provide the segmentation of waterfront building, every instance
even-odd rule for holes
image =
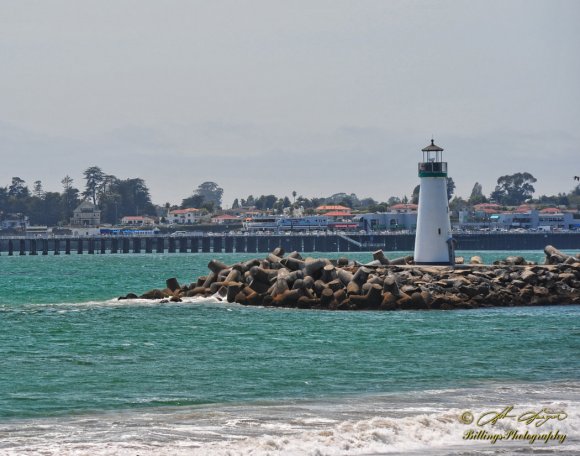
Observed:
[[[96,205],[95,205],[85,198],[73,212],[73,216],[71,219],[71,226],[80,227],[96,227],[100,225],[101,221],[101,212]]]
[[[168,224],[192,224],[199,223],[202,217],[202,210],[195,208],[188,208],[184,209],[180,209],[169,211],[167,218]]]
[[[325,215],[330,212],[335,213],[339,213],[344,216],[345,215],[350,215],[351,211],[350,207],[346,207],[341,205],[320,205],[322,206],[318,206],[315,210],[318,214],[322,214]]]
[[[416,213],[418,209],[418,205],[411,203],[400,203],[394,205],[390,207],[391,212],[402,213],[406,213],[410,212],[412,213]]]
[[[503,212],[492,214],[490,218],[491,222],[489,226],[493,229],[506,230],[512,229],[541,230],[575,230],[580,229],[580,213],[577,211],[565,211],[555,208],[548,208],[541,210],[532,209],[525,211],[519,210],[512,212]]]
[[[211,218],[211,223],[214,224],[226,224],[237,223],[241,223],[241,219],[238,217],[226,214],[221,214],[223,215],[218,215]]]
[[[0,223],[0,230],[24,231],[28,228],[29,224],[29,217],[21,213],[16,214],[7,214],[1,218]]]
[[[153,218],[148,216],[124,216],[121,220],[121,225],[132,226],[150,226],[154,225],[157,221]]]
[[[399,231],[403,230],[410,231],[415,231],[417,224],[417,211],[395,211],[360,214],[353,219],[358,223],[360,228],[368,232],[371,231]]]
[[[445,265],[454,264],[454,246],[452,237],[447,192],[447,163],[442,160],[442,153],[444,149],[438,146],[431,139],[431,144],[422,149],[423,161],[418,164],[418,174],[421,180],[420,189],[414,255],[415,264],[422,264]]]

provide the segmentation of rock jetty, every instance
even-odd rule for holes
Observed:
[[[277,248],[265,258],[227,265],[218,260],[211,260],[208,265],[208,274],[187,285],[180,285],[175,278],[167,279],[165,289],[153,289],[141,295],[131,293],[118,299],[160,299],[166,302],[179,302],[185,297],[213,297],[231,303],[235,302],[244,305],[337,310],[405,310],[428,309],[466,309],[484,307],[565,304],[580,304],[580,255],[570,256],[551,246],[545,246],[546,259],[544,266],[528,262],[521,256],[510,256],[491,265],[482,265],[480,257],[472,257],[469,263],[455,267],[414,265],[412,256],[388,260],[381,250],[373,252],[373,261],[364,265],[343,257],[333,260],[322,258],[303,258],[297,251],[286,255],[282,248]]]

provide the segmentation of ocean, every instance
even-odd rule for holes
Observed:
[[[257,254],[176,254],[74,255],[0,256],[0,455],[323,455],[438,454],[443,455],[580,454],[580,306],[520,307],[449,311],[355,312],[248,307],[205,299],[192,299],[179,303],[162,303],[155,301],[118,301],[116,297],[163,287],[170,276],[186,284],[206,273],[208,261],[214,257],[231,264]],[[486,263],[513,254],[542,262],[543,252],[478,252]],[[371,261],[370,252],[348,255],[360,261]],[[411,252],[386,252],[391,259]],[[467,258],[476,252],[458,252]],[[310,255],[335,257],[329,253]]]

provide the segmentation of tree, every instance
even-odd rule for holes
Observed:
[[[347,206],[352,208],[360,205],[360,201],[356,194],[352,193],[350,195],[345,193],[337,193],[325,198],[325,204],[338,204]]]
[[[61,180],[61,184],[63,185],[63,188],[65,191],[71,188],[72,188],[73,180],[69,175],[67,175]]]
[[[292,193],[293,199],[293,203],[297,202],[296,201],[297,192],[294,190]]]
[[[3,213],[8,211],[8,200],[9,202],[8,189],[5,187],[0,187],[0,220]]]
[[[151,201],[149,189],[146,185],[144,180],[140,178],[128,178],[130,179],[118,180],[112,189],[114,194],[118,194],[120,198],[119,216],[134,215],[155,215],[155,209]]]
[[[401,202],[401,198],[392,196],[388,198],[387,203],[390,206],[394,205],[402,203]]]
[[[512,175],[507,175],[499,177],[494,191],[491,193],[490,198],[499,204],[508,205],[520,205],[532,196],[535,190],[532,184],[538,181],[531,173],[524,172],[522,173],[516,173]]]
[[[191,196],[182,200],[181,207],[182,209],[187,208],[195,208],[200,209],[204,203],[204,198],[203,196],[195,194]]]
[[[232,206],[232,209],[238,209],[240,206],[238,199],[236,199],[238,198],[234,199]]]
[[[55,226],[61,221],[62,195],[56,192],[45,192],[42,197],[33,196],[29,201],[27,212],[31,224],[38,225]]]
[[[55,226],[59,224],[62,220],[62,197],[60,193],[56,192],[45,192],[43,196],[44,212],[44,224],[48,226]]]
[[[97,195],[103,182],[105,178],[105,174],[98,166],[93,166],[88,168],[83,172],[84,177],[85,181],[86,179],[85,190],[82,194],[84,198],[90,198],[95,206],[97,205]]]
[[[544,205],[569,206],[570,205],[569,195],[562,193],[558,193],[557,195],[553,195],[549,196],[545,195],[542,195],[538,198],[533,201],[537,203]]]
[[[571,207],[576,206],[578,209],[580,206],[580,184],[570,191],[570,193],[566,196],[568,196],[569,204]]]
[[[449,205],[449,209],[451,214],[451,218],[455,221],[456,220],[458,220],[459,214],[459,212],[467,208],[468,203],[463,198],[456,196],[450,201]]]
[[[113,175],[108,174],[104,174],[102,180],[101,184],[97,190],[97,200],[100,206],[103,200],[110,198],[110,194],[118,193],[118,186],[121,181]]]
[[[194,194],[203,197],[203,202],[212,202],[216,209],[221,207],[221,203],[224,190],[220,187],[214,182],[204,182],[200,184]]]
[[[42,183],[40,180],[38,180],[34,182],[33,191],[34,196],[38,198],[42,198],[44,193]]]
[[[347,195],[345,194],[339,202],[339,206],[340,205],[351,208],[351,209],[355,206],[355,202],[358,203],[358,197],[357,200],[353,199],[352,195]],[[333,202],[335,201],[337,200],[333,200]],[[355,197],[356,199],[356,194]]]
[[[73,187],[73,180],[70,176],[66,175],[61,181],[63,188],[61,203],[62,209],[61,207],[62,220],[66,222],[72,217],[74,209],[78,206],[79,202],[79,190]]]
[[[482,185],[477,182],[476,181],[473,188],[470,196],[468,200],[468,204],[473,206],[474,205],[483,203],[487,202],[487,198],[484,195],[482,189]]]
[[[156,215],[156,207],[152,204],[149,190],[143,179],[137,178],[119,179],[111,175],[105,175],[98,190],[98,200],[101,211],[101,220],[105,223],[110,223],[114,224],[118,223],[119,219],[125,216],[142,215]]]
[[[255,201],[255,205],[256,209],[261,210],[268,210],[273,208],[275,203],[279,199],[274,195],[262,195]]]
[[[8,189],[8,196],[18,199],[22,199],[28,197],[30,193],[28,188],[25,184],[24,180],[18,177],[13,177],[12,182]]]
[[[367,211],[370,212],[376,213],[379,212],[386,212],[388,211],[388,207],[387,203],[381,202],[383,203],[380,203],[367,207]]]
[[[366,208],[370,207],[375,206],[379,203],[372,198],[368,197],[369,198],[364,198],[360,200],[360,206],[363,208],[367,207]]]
[[[274,204],[272,208],[277,214],[282,214],[283,212],[284,204],[284,200],[282,199],[278,199]]]
[[[411,198],[411,203],[414,204],[418,204],[419,202],[420,185],[417,185],[413,190]]]
[[[453,178],[449,177],[447,179],[447,193],[448,201],[451,200],[452,197],[454,193],[456,186],[453,180]]]
[[[207,212],[212,213],[216,210],[214,201],[207,201],[209,202],[204,202],[201,207],[203,209],[207,210]]]

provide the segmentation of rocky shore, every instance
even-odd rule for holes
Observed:
[[[543,265],[528,262],[522,257],[508,257],[491,265],[483,265],[480,257],[472,257],[468,264],[460,264],[455,267],[414,265],[412,256],[388,260],[380,250],[373,253],[374,260],[364,265],[341,257],[336,260],[304,258],[296,251],[286,255],[282,248],[277,248],[264,259],[256,259],[228,266],[217,259],[208,263],[209,273],[188,285],[180,285],[175,278],[167,279],[165,289],[153,289],[141,295],[131,293],[118,299],[160,299],[167,302],[179,302],[185,297],[214,297],[221,300],[245,305],[337,310],[401,310],[424,309],[464,309],[484,307],[566,304],[580,304],[580,255],[570,256],[551,246],[545,246],[546,259]]]

